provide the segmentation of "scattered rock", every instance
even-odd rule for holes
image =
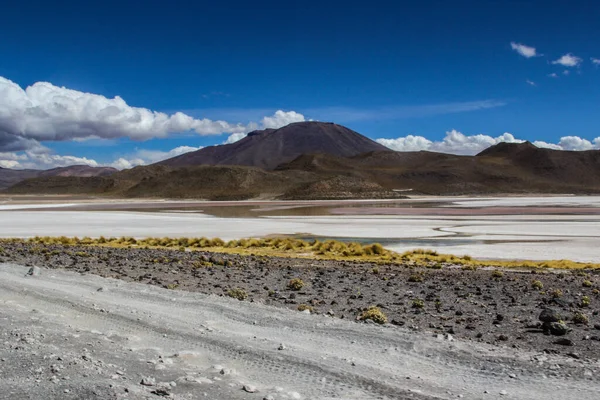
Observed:
[[[545,323],[559,322],[561,319],[561,317],[557,311],[553,309],[549,308],[544,308],[546,309],[543,309],[539,316],[539,320]]]
[[[148,377],[144,377],[141,381],[140,384],[146,386],[153,386],[157,383],[156,382],[155,378]]]
[[[572,346],[574,345],[573,341],[567,338],[562,338],[555,341],[554,340],[554,344],[556,344],[566,346]]]
[[[258,391],[256,387],[252,385],[244,385],[243,388],[243,390],[249,393],[254,393]]]
[[[30,268],[27,273],[26,276],[38,276],[41,274],[41,270],[39,267],[35,266],[34,266]]]
[[[552,335],[557,336],[561,336],[565,335],[569,332],[569,328],[567,326],[564,322],[549,322],[551,323],[546,322],[545,324],[544,322],[544,331],[549,333]]]

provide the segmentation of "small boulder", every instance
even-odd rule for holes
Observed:
[[[539,320],[545,323],[559,322],[561,319],[561,317],[557,311],[553,309],[549,308],[544,308],[540,314],[539,316]]]
[[[35,266],[34,266],[30,268],[27,273],[26,276],[37,276],[41,275],[41,270],[39,267]]]
[[[561,336],[565,335],[569,332],[569,328],[567,326],[564,322],[549,322],[545,323],[544,324],[544,331],[551,334],[552,335],[557,336]]]
[[[141,381],[140,384],[144,386],[153,386],[157,383],[156,382],[155,378],[148,377],[144,377]]]
[[[258,391],[256,387],[252,385],[244,385],[243,388],[244,391],[250,393],[254,393]]]

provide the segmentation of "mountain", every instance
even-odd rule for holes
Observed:
[[[600,181],[600,150],[576,151],[569,151],[539,148],[528,142],[524,143],[501,143],[491,147],[479,153],[477,157],[495,158],[504,160],[527,171],[539,179],[544,179],[552,181],[560,181],[566,184],[588,186],[592,187],[597,186]]]
[[[279,129],[269,129],[250,132],[245,138],[231,144],[207,147],[160,162],[159,164],[175,167],[198,165],[232,165],[251,166],[270,170],[283,163],[289,162],[304,154],[321,153],[341,157],[348,157],[371,151],[390,151],[389,149],[366,137],[345,127],[333,123],[311,122],[293,123]]]
[[[17,183],[26,179],[32,178],[37,176],[39,171],[33,170],[16,170],[5,168],[0,167],[0,190],[7,188]]]
[[[304,199],[398,198],[405,194],[454,195],[562,193],[600,194],[600,151],[560,151],[537,147],[530,143],[499,143],[474,156],[462,156],[424,151],[410,152],[394,152],[349,129],[334,124],[306,122],[292,124],[277,130],[257,131],[236,143],[206,148],[149,166],[142,166],[104,176],[63,176],[55,171],[51,177],[37,175],[12,186],[6,193],[55,194],[90,194],[102,196],[180,198],[199,198],[215,200],[260,198],[265,199]]]
[[[74,176],[83,177],[104,176],[108,176],[118,171],[117,169],[110,167],[93,167],[86,165],[72,165],[72,166],[53,168],[55,169],[44,170],[39,172],[38,176],[42,177],[47,176],[54,176],[65,177]]]
[[[199,198],[213,200],[242,200],[255,198],[310,199],[390,198],[398,198],[402,196],[377,184],[354,177],[338,177],[292,169],[276,171],[244,166],[212,166],[206,165],[175,168],[161,165],[139,166],[104,177],[38,177],[19,182],[4,192],[11,194],[52,194],[87,195],[120,197]]]
[[[46,170],[37,170],[31,169],[17,170],[0,167],[0,190],[10,187],[24,180],[39,177],[52,177],[56,176],[61,177],[77,177],[107,176],[119,171],[109,167],[92,167],[85,165],[71,165],[73,166],[62,167]]]

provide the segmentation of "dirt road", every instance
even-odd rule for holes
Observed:
[[[167,289],[63,271],[41,269],[39,274],[27,275],[28,268],[0,263],[0,398],[15,399],[36,398],[121,398],[298,399],[494,399],[597,399],[600,387],[597,379],[600,365],[563,356],[514,350],[430,335],[396,327],[363,324],[214,296]]]

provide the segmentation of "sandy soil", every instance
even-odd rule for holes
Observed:
[[[320,315],[310,315],[260,304],[121,281],[65,271],[43,269],[32,276],[25,275],[29,268],[0,263],[0,393],[12,399],[31,398],[92,399],[147,398],[276,399],[476,399],[498,398],[535,399],[563,398],[596,399],[600,387],[596,380],[599,364],[562,356],[442,338],[393,326],[366,325]]]

